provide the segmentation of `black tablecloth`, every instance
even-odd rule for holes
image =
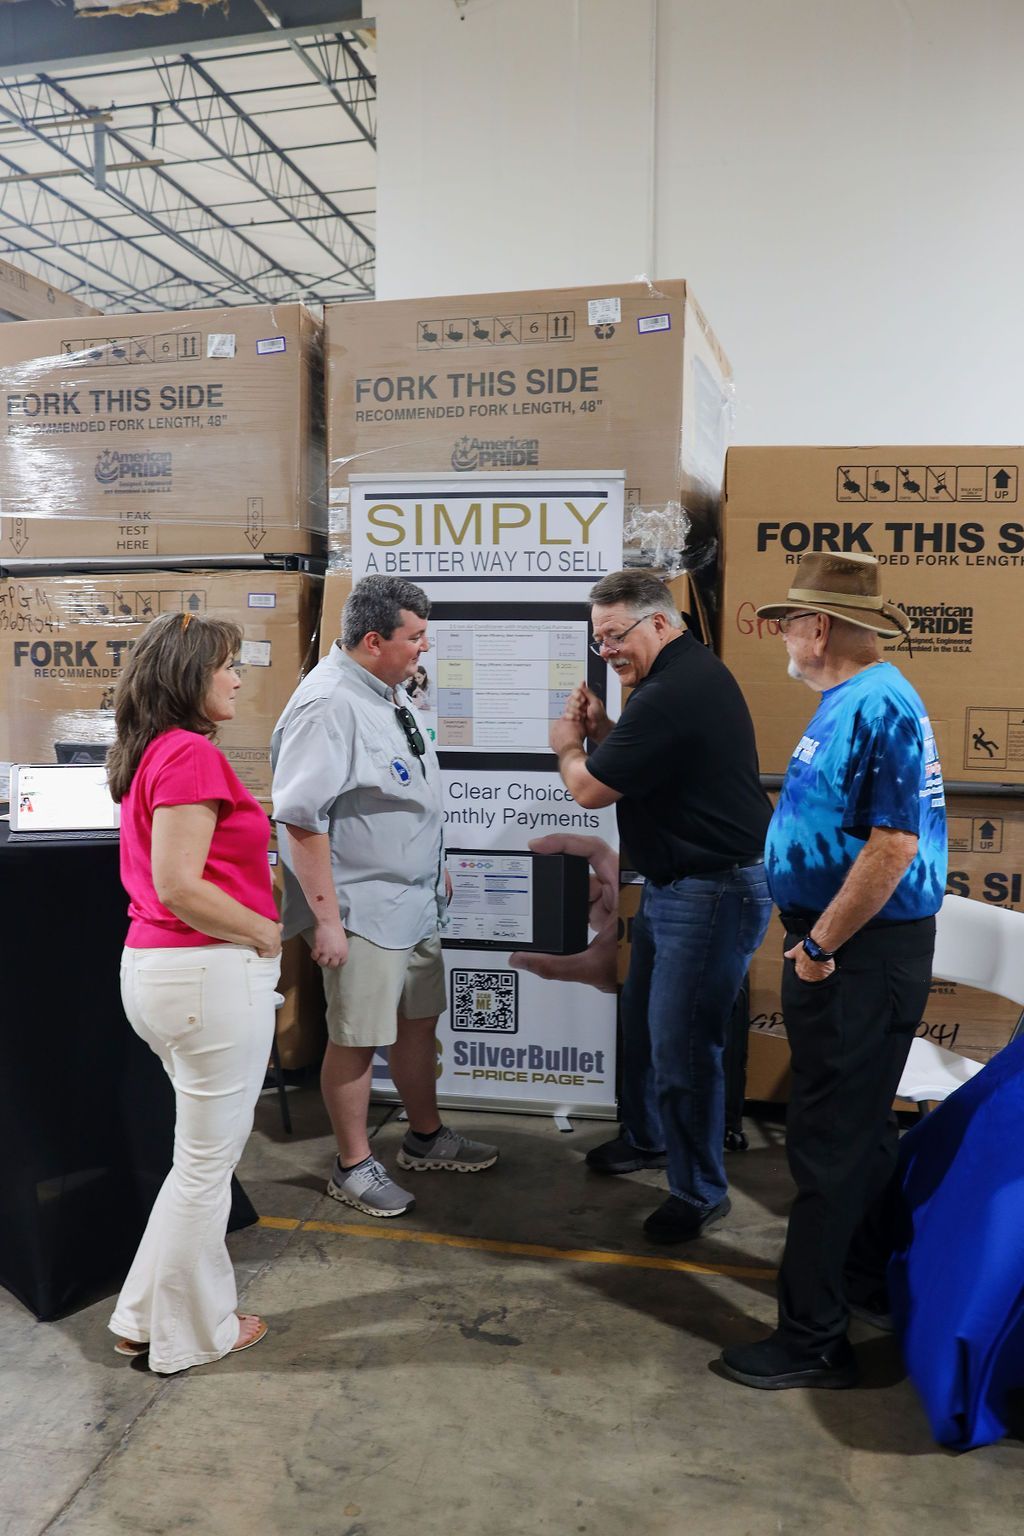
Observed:
[[[119,958],[127,925],[126,898],[119,879],[117,842],[76,841],[74,835],[42,844],[18,846],[0,822],[0,982],[3,992],[0,1056],[0,1282],[41,1319],[49,1319],[121,1282],[172,1158],[174,1094],[158,1059],[135,1035],[124,1016],[119,997]],[[256,1214],[237,1182],[233,1186],[231,1230],[254,1223]]]

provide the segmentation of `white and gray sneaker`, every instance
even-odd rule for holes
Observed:
[[[397,1185],[378,1161],[371,1156],[354,1167],[345,1171],[337,1158],[326,1191],[327,1195],[368,1215],[384,1218],[397,1217],[413,1209],[415,1202],[414,1196]]]
[[[425,1149],[411,1134],[407,1134],[397,1155],[397,1162],[402,1169],[423,1171],[430,1170],[471,1172],[480,1171],[493,1165],[498,1159],[498,1149],[494,1146],[470,1140],[446,1126],[442,1126],[433,1141]]]

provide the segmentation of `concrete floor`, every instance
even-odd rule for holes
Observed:
[[[332,1150],[319,1097],[312,1086],[290,1092],[296,1135],[284,1137],[272,1096],[264,1095],[240,1175],[258,1210],[284,1224],[250,1229],[231,1238],[245,1309],[266,1315],[272,1331],[258,1349],[172,1379],[112,1354],[108,1299],[57,1323],[41,1324],[0,1291],[0,1533],[4,1536],[105,1536],[187,1532],[200,1536],[478,1536],[624,1536],[734,1536],[828,1532],[830,1536],[1010,1536],[1024,1516],[1024,1444],[1010,1441],[957,1458],[935,1447],[892,1340],[854,1324],[865,1384],[850,1392],[753,1393],[716,1376],[708,1366],[724,1343],[759,1335],[774,1317],[771,1280],[755,1277],[779,1256],[789,1190],[779,1125],[748,1123],[753,1148],[731,1157],[734,1213],[720,1233],[683,1249],[651,1249],[639,1223],[661,1198],[659,1174],[603,1180],[585,1172],[581,1156],[609,1127],[581,1121],[565,1136],[548,1119],[452,1113],[451,1123],[501,1144],[502,1163],[479,1176],[409,1175],[419,1200],[412,1217],[375,1224],[322,1196]],[[566,1259],[422,1240],[429,1235],[599,1252]],[[380,1109],[374,1147],[391,1166],[403,1129]],[[301,1229],[295,1222],[361,1226],[368,1235]],[[679,1262],[740,1270],[740,1274],[690,1273]]]

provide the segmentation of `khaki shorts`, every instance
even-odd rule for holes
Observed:
[[[383,948],[355,934],[348,934],[349,956],[343,967],[321,967],[325,993],[328,1036],[332,1042],[339,1046],[384,1047],[396,1041],[398,1015],[413,1019],[435,1017],[444,1011],[447,1005],[444,968],[440,938],[435,934],[412,948],[393,950]],[[302,936],[312,948],[313,930],[307,930]]]

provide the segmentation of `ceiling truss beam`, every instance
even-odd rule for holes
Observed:
[[[376,81],[342,28],[352,23],[343,0],[274,0],[232,0],[233,12],[294,21],[299,12],[346,11],[321,35],[281,26],[264,34],[270,49],[252,32],[253,50],[230,50],[231,37],[204,38],[202,61],[189,52],[161,59],[157,50],[135,68],[122,53],[113,69],[64,81],[40,71],[34,79],[7,79],[0,64],[0,151],[12,151],[23,164],[0,152],[0,242],[93,294],[128,309],[372,297],[375,244],[363,221],[372,217],[372,206],[348,211],[338,200],[371,187],[324,189],[295,157],[340,145],[375,147]],[[338,141],[320,117],[316,144],[279,145],[264,123],[270,114],[332,111],[341,106],[352,129]],[[305,74],[288,81],[288,71],[250,74],[251,89],[228,90],[209,69],[214,59],[236,59],[240,51],[259,57],[295,55]],[[99,84],[131,73],[134,92],[147,73],[167,99],[117,108],[116,98],[99,101]],[[51,177],[81,178],[88,190],[73,197],[47,185]],[[144,158],[158,141],[162,113],[174,113],[158,151],[165,160]],[[7,64],[2,32],[8,7],[0,3],[0,60]],[[53,18],[53,6],[70,8],[70,0],[42,0]],[[86,25],[90,35],[105,34],[106,20]],[[33,12],[38,0],[23,0],[19,18]],[[127,131],[125,120],[146,112],[146,120]],[[227,198],[217,197],[216,171],[220,171]]]
[[[200,280],[185,274],[101,217],[85,209],[71,198],[47,186],[31,184],[13,184],[4,199],[3,217],[9,217],[22,227],[33,230],[45,226],[54,230],[54,243],[63,249],[65,237],[79,244],[84,254],[78,258],[116,282],[147,308],[160,303],[173,308],[168,295],[173,292],[179,296],[186,286],[208,297],[213,291]],[[95,261],[89,254],[98,242],[97,231],[102,232],[104,242],[112,241]],[[14,172],[24,171],[23,167],[0,152],[0,163]],[[6,110],[0,105],[0,116]]]
[[[302,64],[329,93],[339,105],[371,147],[376,148],[375,116],[370,105],[376,101],[375,81],[358,59],[347,40],[339,35],[334,38],[331,45],[352,62],[361,66],[362,72],[357,71],[353,90],[348,97],[344,96],[333,82],[337,75],[337,63],[323,56],[327,48],[327,39],[317,38],[308,46],[298,38],[289,38],[290,47]],[[322,63],[313,57],[313,51],[321,55]]]
[[[186,55],[180,63],[157,65],[157,71],[179,120],[191,128],[207,145],[222,154],[240,176],[262,192],[268,200],[366,289],[365,281],[355,275],[354,263],[368,252],[373,255],[373,245],[340,207],[332,201],[239,105],[198,61]],[[198,79],[208,88],[210,105],[228,108],[226,117],[213,110],[189,114],[176,104],[176,80],[180,88]],[[307,222],[308,215],[328,216],[329,223],[321,231]]]
[[[44,72],[53,75],[94,63],[102,64],[211,50],[223,51],[226,46],[282,40],[344,30],[365,24],[361,0],[275,0],[280,26],[274,26],[257,0],[231,0],[231,5],[183,6],[175,14],[75,18],[70,0],[26,0],[17,6],[0,4],[0,77],[13,77]]]
[[[162,168],[144,171],[126,171],[107,187],[109,195],[139,217],[155,231],[167,237],[205,267],[208,272],[228,281],[245,301],[266,302],[284,295],[259,286],[260,280],[272,275],[283,281],[280,285],[287,291],[297,286],[294,272],[278,263],[249,237],[236,230]],[[66,87],[41,75],[35,88],[47,106],[54,97],[81,113],[87,109]],[[214,227],[211,237],[201,243],[178,232],[184,215],[200,208]],[[58,138],[36,135],[81,169],[84,163]],[[110,139],[131,155],[135,146],[116,130],[107,130]]]
[[[96,308],[96,299],[119,300],[123,298],[123,294],[116,294],[109,288],[103,288],[45,255],[40,254],[40,249],[15,239],[9,224],[0,231],[6,249],[18,256],[18,264],[35,276],[48,283],[53,283],[53,274],[57,274],[60,281],[54,285],[69,297],[79,298]],[[31,229],[12,218],[11,223],[32,233]]]

